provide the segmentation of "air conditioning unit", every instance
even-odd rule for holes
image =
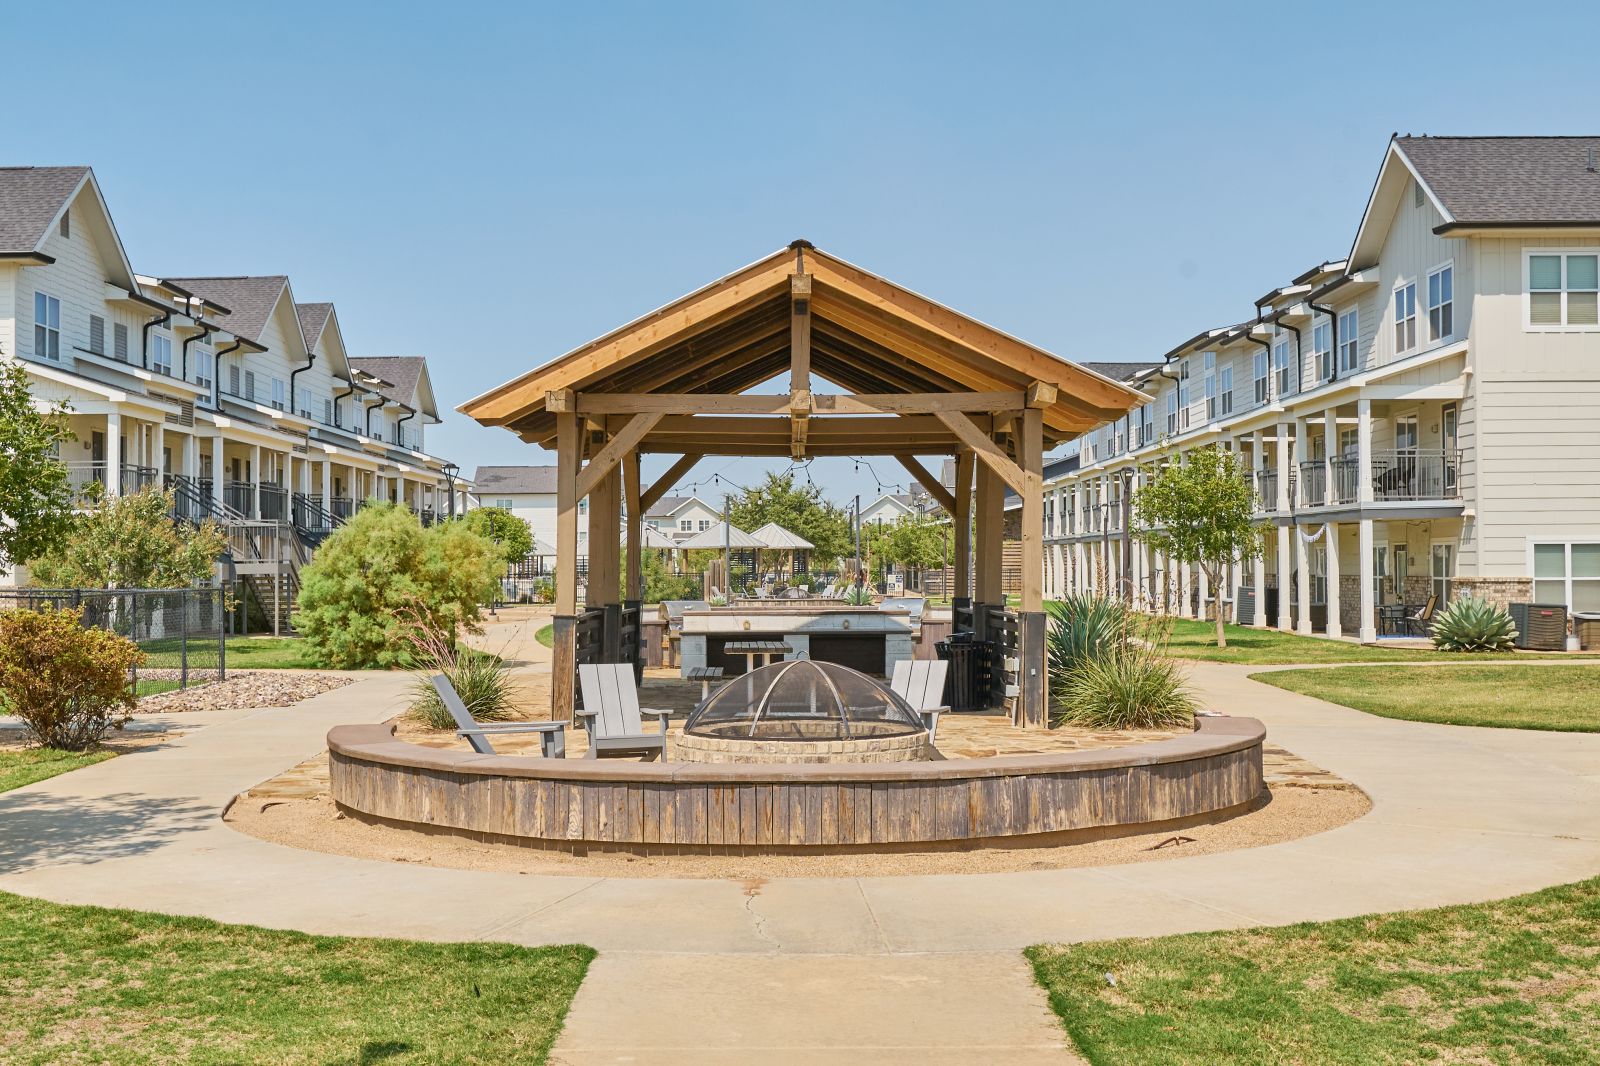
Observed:
[[[1518,632],[1515,642],[1516,647],[1529,650],[1550,651],[1562,651],[1566,649],[1567,627],[1567,614],[1565,604],[1552,604],[1511,603],[1508,609]]]

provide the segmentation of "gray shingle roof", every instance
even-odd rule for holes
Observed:
[[[173,277],[165,279],[203,298],[229,308],[231,313],[216,320],[219,325],[238,336],[258,342],[276,304],[288,283],[287,277],[282,275],[263,276]]]
[[[65,167],[0,167],[0,253],[27,253],[36,249],[59,210],[89,171],[87,166]]]
[[[646,512],[646,517],[668,517],[695,497],[673,496],[663,496],[651,507]]]
[[[481,466],[476,469],[473,479],[480,497],[498,494],[554,494],[557,490],[557,466]]]
[[[296,303],[295,307],[303,335],[308,346],[315,345],[333,310],[333,303]]]
[[[1458,223],[1565,223],[1600,222],[1600,167],[1589,169],[1590,152],[1600,157],[1600,136],[1530,137],[1406,137],[1396,138],[1396,143]]]
[[[1077,365],[1118,382],[1127,382],[1140,373],[1162,365],[1162,361],[1126,362],[1121,361],[1089,362],[1078,362]]]
[[[391,401],[410,406],[415,404],[416,391],[425,365],[425,358],[416,356],[371,356],[367,357],[353,357],[348,360],[353,371],[364,371],[391,383],[379,389],[380,394]]]

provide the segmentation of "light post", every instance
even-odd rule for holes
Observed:
[[[460,468],[455,462],[448,462],[444,466],[442,471],[447,483],[448,503],[448,516],[453,519],[456,515],[456,500],[454,487]]]

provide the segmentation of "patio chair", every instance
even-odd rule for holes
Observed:
[[[901,660],[895,663],[890,690],[903,699],[922,716],[928,733],[930,742],[934,740],[940,715],[949,709],[943,698],[944,687],[949,664],[947,660]]]
[[[447,675],[439,674],[431,677],[431,684],[458,726],[457,735],[466,738],[476,753],[486,755],[498,754],[488,739],[492,736],[514,735],[520,733],[536,733],[540,735],[540,754],[547,758],[565,758],[565,728],[569,723],[565,721],[535,722],[479,722],[469,712]]]
[[[612,756],[640,756],[646,760],[659,759],[666,762],[666,737],[670,710],[639,707],[633,664],[629,663],[580,664],[578,671],[584,707],[577,713],[584,718],[589,737],[588,758]],[[661,731],[653,734],[644,732],[641,717],[645,711],[657,715]]]
[[[1428,629],[1434,616],[1437,605],[1437,595],[1430,595],[1422,609],[1406,618],[1407,629],[1414,635],[1424,636],[1428,634]]]

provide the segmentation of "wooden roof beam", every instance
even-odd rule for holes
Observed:
[[[790,306],[790,386],[791,458],[797,461],[804,458],[811,404],[811,316],[810,311],[811,277],[803,272],[803,249],[796,249],[798,262],[802,270],[791,277]]]
[[[683,455],[676,461],[647,489],[640,494],[641,516],[652,508],[703,458],[703,454],[690,452]]]
[[[954,493],[946,487],[912,456],[900,455],[897,460],[945,511],[953,516],[957,510]]]
[[[962,444],[971,449],[981,461],[997,474],[1020,496],[1027,491],[1028,482],[1021,467],[987,434],[982,431],[966,414],[958,412],[939,412],[935,416],[947,426],[960,440]]]

